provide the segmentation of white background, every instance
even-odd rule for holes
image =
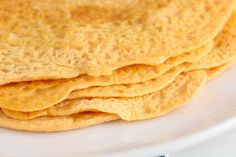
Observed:
[[[236,128],[233,129],[225,133],[210,140],[192,147],[186,149],[175,153],[172,153],[168,156],[171,157],[235,157],[236,155]]]

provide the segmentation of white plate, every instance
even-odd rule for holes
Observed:
[[[61,133],[37,133],[21,132],[4,129],[0,129],[0,157],[10,157],[46,157],[63,156],[70,157],[89,156],[93,157],[96,156],[123,157],[138,156],[142,157],[154,156],[178,150],[203,141],[219,134],[231,128],[236,126],[236,68],[233,68],[218,78],[210,82],[195,96],[193,100],[186,105],[165,116],[156,119],[130,123],[121,121],[113,122],[100,125],[84,129]]]

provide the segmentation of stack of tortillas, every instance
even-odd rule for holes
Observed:
[[[149,119],[163,115],[184,104],[193,97],[196,92],[209,80],[231,65],[236,57],[236,14],[234,10],[236,6],[236,0],[91,0],[0,0],[0,122],[0,126],[14,129],[32,131],[61,131],[85,127],[119,119],[130,121]]]

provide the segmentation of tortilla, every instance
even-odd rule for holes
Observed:
[[[74,90],[83,89],[88,88],[92,86],[108,86],[116,84],[126,84],[142,82],[157,78],[164,74],[164,73],[182,63],[187,62],[193,62],[198,60],[209,52],[213,48],[213,43],[209,42],[208,44],[197,50],[178,56],[168,59],[165,63],[158,66],[136,65],[127,67],[114,71],[112,75],[108,76],[102,76],[97,78],[85,75],[71,79],[55,80],[40,81],[24,82],[5,85],[0,87],[0,107],[13,110],[20,111],[34,111],[44,109],[54,105],[66,99],[69,94]]]
[[[197,69],[202,69],[218,67],[219,66],[225,64],[234,58],[236,58],[236,12],[235,12],[227,23],[225,27],[215,39],[214,42],[216,48],[212,49],[212,50],[209,54],[205,56],[201,59],[195,63],[190,64],[186,64],[186,71],[189,71]]]
[[[227,63],[222,65],[215,68],[210,69],[207,71],[208,79],[211,80],[215,78],[219,75],[221,74],[228,69],[234,65],[235,65],[236,61],[236,58],[234,58],[234,59]]]
[[[234,13],[231,18],[227,23],[225,27],[220,33],[214,40],[215,46],[210,53],[206,55],[196,62],[194,63],[185,63],[186,70],[184,71],[189,71],[203,69],[209,69],[213,68],[214,69],[208,71],[209,75],[209,79],[212,78],[217,75],[221,71],[219,66],[226,64],[235,58],[236,58],[236,43],[235,45],[236,37],[236,14]],[[115,97],[120,95],[116,95],[116,92],[112,90],[113,86],[108,86],[106,87],[95,87],[89,88],[82,90],[76,90],[71,93],[68,98],[68,99],[72,98],[91,97]],[[129,92],[127,92],[122,94],[123,98],[125,95],[129,95]],[[121,89],[122,87],[123,86],[117,84],[116,89],[118,85]],[[141,95],[137,94],[133,96],[139,96]],[[110,94],[114,92],[114,95]],[[151,90],[149,90],[153,92],[155,91]],[[110,92],[105,92],[105,91],[109,91]],[[223,71],[224,67],[222,67]],[[146,86],[142,87],[145,88]],[[102,92],[104,91],[105,93]],[[138,90],[137,93],[139,92]]]
[[[7,115],[16,119],[32,119],[41,116],[67,116],[69,115],[87,111],[96,111],[114,114],[119,116],[121,119],[129,121],[134,120],[140,120],[145,119],[152,118],[163,115],[171,111],[177,107],[182,105],[190,99],[205,83],[207,79],[206,71],[201,70],[199,71],[195,71],[182,74],[176,78],[177,79],[167,87],[161,90],[144,96],[129,98],[106,98],[78,99],[70,100],[62,102],[56,105],[44,110],[32,112],[24,112],[10,111],[3,108],[3,112]]]
[[[210,76],[208,77],[212,77],[218,73],[220,73],[220,69],[219,69],[221,65],[226,64],[235,58],[236,58],[236,43],[235,45],[236,37],[236,14],[234,13],[231,17],[231,18],[227,23],[225,27],[220,33],[214,40],[215,46],[210,53],[206,55],[196,62],[194,63],[187,63],[185,64],[186,70],[184,71],[190,71],[200,69],[205,69],[218,68],[215,70],[213,69],[208,71]],[[105,97],[109,97],[110,94],[102,94],[103,89],[108,88],[110,87],[92,87],[93,91],[89,89],[80,90],[76,90],[72,92],[69,96],[69,100],[71,96],[73,98],[88,97],[101,97],[99,96]],[[82,92],[84,94],[79,94]],[[223,66],[222,69],[224,69]]]
[[[66,99],[84,98],[99,97],[107,98],[112,97],[135,97],[144,95],[161,90],[162,89],[168,85],[181,73],[185,70],[184,66],[179,66],[177,67],[172,69],[158,78],[143,82],[134,84],[114,85],[110,86],[100,87],[93,87],[81,90],[76,90],[69,94],[69,95]]]
[[[57,105],[55,105],[59,107],[58,108],[62,107],[61,112],[54,111],[54,107],[52,107],[51,108],[39,111],[31,112],[19,112],[11,110],[3,109],[2,110],[6,115],[12,118],[22,120],[26,120],[47,115],[54,116],[64,116],[64,115],[63,113],[59,113],[62,112],[63,112],[63,107],[67,105],[68,105],[66,111],[65,109],[66,115],[70,115],[73,110],[74,109],[67,109],[70,108],[74,108],[73,105],[70,106],[71,101],[65,101],[61,103]],[[208,80],[210,80],[214,78],[225,71],[227,69],[235,64],[236,58],[234,58],[234,59],[227,63],[223,65],[209,69],[205,69],[204,71],[206,72]],[[177,72],[182,69],[180,68],[175,68],[176,72]],[[74,95],[73,99],[80,98],[75,95]],[[171,70],[170,72],[169,74],[171,74]],[[168,75],[168,73],[166,74]],[[70,99],[69,97],[68,99]],[[55,109],[57,110],[59,109]],[[61,104],[63,105],[60,105]],[[56,108],[58,107],[55,107]]]
[[[35,111],[45,109],[58,103],[66,99],[69,94],[74,90],[79,89],[84,89],[93,86],[107,86],[118,83],[121,84],[126,83],[133,78],[138,81],[142,80],[141,82],[146,81],[139,78],[147,78],[151,79],[152,77],[156,78],[166,70],[173,66],[174,67],[179,64],[188,60],[187,54],[178,56],[168,60],[166,64],[162,64],[156,67],[152,66],[144,66],[148,68],[143,68],[144,65],[139,65],[127,67],[132,72],[128,74],[126,70],[115,71],[112,77],[104,76],[99,78],[89,77],[86,80],[86,77],[79,77],[72,79],[52,81],[36,81],[29,83],[20,83],[11,85],[7,85],[1,88],[0,89],[0,107],[11,110],[27,112]],[[229,61],[236,53],[236,43],[235,45],[236,38],[235,34],[236,30],[235,23],[235,13],[226,25],[226,26],[219,35],[215,39],[216,44],[214,48],[210,54],[211,57],[205,56],[201,61],[196,64],[191,65],[186,63],[187,71],[188,71],[200,68],[204,68],[207,69],[219,66]],[[196,51],[192,54],[198,54],[203,51]],[[118,82],[117,79],[120,79]],[[121,80],[125,82],[120,81]]]
[[[3,109],[3,112],[8,116],[17,119],[23,120],[27,120],[42,116],[49,115],[50,115],[50,111],[46,110],[43,110],[39,112],[28,112],[30,113],[24,112],[26,113],[21,112],[17,112]],[[208,79],[211,79],[217,75],[218,75],[228,68],[229,67],[233,65],[234,61],[232,61],[228,63],[215,68],[209,69],[204,71],[208,72],[207,73]],[[56,116],[54,115],[60,116],[58,115],[62,116],[64,114],[60,113],[64,109],[59,109],[61,110],[58,114],[57,111],[51,111],[52,112],[51,115]],[[58,105],[58,108],[68,105],[71,105],[69,100],[62,105]],[[67,108],[68,109],[64,111],[66,111],[68,115],[70,115],[68,108],[71,108],[71,106],[67,106]],[[29,130],[29,127],[26,126],[27,130]],[[69,109],[72,110],[73,112],[73,109]],[[51,117],[52,119],[54,118],[52,117]],[[20,120],[15,120],[18,121]],[[35,120],[30,120],[33,121]],[[56,110],[58,110],[57,108]],[[56,118],[58,118],[57,116]],[[8,117],[7,119],[9,119]],[[43,131],[45,131],[44,129]]]
[[[120,117],[117,116],[112,114],[102,113],[91,112],[81,113],[73,115],[61,117],[47,117],[37,118],[32,120],[28,120],[26,121],[13,119],[8,117],[0,111],[0,126],[7,128],[18,130],[30,131],[47,132],[63,131],[75,129],[88,127],[94,125],[100,124],[106,122],[116,120]]]
[[[107,0],[105,1],[83,0],[70,1],[66,0],[0,0],[0,84],[2,85],[7,83],[38,80],[68,78],[73,78],[82,74],[86,74],[97,77],[103,75],[111,75],[114,70],[130,65],[137,64],[159,65],[170,57],[182,54],[196,49],[204,45],[215,37],[221,30],[233,11],[235,4],[235,0],[197,0],[180,1],[178,0],[165,0],[161,1],[153,0],[149,0],[145,1],[141,0]]]

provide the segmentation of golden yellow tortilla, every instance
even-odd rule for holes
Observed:
[[[155,65],[163,63],[168,57],[175,56],[199,48],[214,38],[221,30],[233,11],[236,1],[234,0],[187,0],[183,1],[175,0],[108,0],[104,1],[84,0],[49,0],[0,0],[0,85],[12,82],[16,82],[48,79],[71,78],[76,77],[82,74],[87,74],[93,76],[109,75],[115,70],[125,66],[136,64],[142,64]]]
[[[236,58],[236,12],[234,12],[230,19],[227,23],[225,27],[215,39],[214,42],[214,44],[216,48],[212,49],[212,50],[209,54],[205,56],[195,63],[187,64],[186,65],[186,71],[189,71],[197,69],[201,69],[212,68],[217,67],[226,63],[235,58]]]
[[[3,127],[18,130],[31,131],[46,132],[65,131],[74,129],[83,128],[99,124],[106,122],[115,120],[119,119],[119,117],[113,114],[104,113],[88,112],[76,114],[68,116],[60,117],[46,117],[36,118],[32,120],[28,120],[26,121],[22,120],[18,120],[7,117],[5,114],[0,111],[0,126]]]
[[[137,83],[146,81],[160,77],[162,75],[169,70],[177,66],[182,63],[187,62],[193,62],[198,60],[209,52],[213,48],[213,43],[209,42],[208,44],[197,50],[179,56],[173,57],[169,59],[164,63],[158,66],[136,65],[127,67],[114,71],[112,75],[109,76],[93,77],[86,75],[70,79],[40,81],[24,82],[5,85],[0,87],[0,107],[20,111],[34,111],[46,108],[56,104],[62,101],[67,98],[71,91],[79,89],[84,89],[93,86],[107,86],[117,84],[124,84]]]
[[[0,126],[13,129],[31,131],[41,131],[46,132],[71,130],[71,129],[87,127],[93,125],[99,124],[101,123],[118,119],[120,115],[127,120],[135,120],[131,118],[143,119],[143,117],[135,115],[133,114],[144,114],[144,118],[148,118],[152,118],[152,116],[159,116],[163,115],[177,107],[183,103],[189,97],[196,87],[197,84],[200,85],[201,79],[204,83],[206,79],[205,73],[199,72],[193,72],[196,76],[191,78],[194,79],[202,77],[198,83],[192,80],[191,83],[185,82],[184,84],[178,81],[184,81],[181,77],[163,91],[158,92],[151,96],[144,96],[147,97],[143,100],[143,105],[137,102],[136,105],[128,103],[127,106],[121,105],[121,108],[114,105],[110,105],[105,102],[103,106],[100,102],[98,103],[100,104],[88,109],[90,107],[82,107],[87,104],[81,104],[80,100],[78,99],[79,102],[73,101],[67,101],[43,111],[33,112],[28,113],[16,112],[3,109],[4,113],[0,112]],[[217,68],[206,70],[208,78],[213,76],[217,73],[228,66],[224,65]],[[114,113],[118,115],[103,113],[83,113],[87,110],[89,111],[93,110],[96,111],[100,110]],[[103,99],[99,99],[99,101],[107,101],[108,100]],[[140,106],[141,111],[135,108]],[[124,103],[125,101],[120,100],[120,103]],[[110,98],[109,102],[114,102]],[[155,100],[155,104],[151,102]],[[144,102],[148,102],[146,105]],[[150,106],[153,104],[154,107]],[[176,97],[176,93],[178,93]],[[88,103],[90,106],[92,105]]]
[[[222,65],[215,68],[214,68],[207,70],[208,79],[211,80],[215,78],[219,75],[221,74],[228,69],[234,65],[235,65],[236,61],[236,58],[233,59],[233,60],[227,63]]]
[[[72,104],[71,106],[71,101],[65,101],[57,105],[56,106],[56,107],[49,107],[51,108],[39,111],[31,112],[20,112],[11,110],[3,109],[2,110],[6,115],[15,119],[23,120],[27,120],[47,115],[48,116],[62,116],[69,115],[75,112],[74,110],[73,112],[73,108],[75,108]],[[235,57],[234,59],[230,61],[230,62],[220,66],[213,68],[203,70],[206,72],[208,80],[210,80],[214,78],[233,65],[234,65],[235,61]],[[169,73],[169,74],[167,73],[166,75],[168,75],[173,74],[172,73],[171,71],[174,71],[178,72],[181,71],[180,65],[179,68],[172,69]],[[80,98],[75,95],[74,99],[78,98]],[[66,106],[66,109],[62,108]],[[164,79],[165,77],[165,75],[164,74],[164,77],[162,76]],[[84,109],[81,110],[84,111]],[[56,112],[55,109],[55,108],[56,108]],[[97,94],[96,96],[98,96]],[[72,101],[74,101],[73,99]],[[94,110],[93,108],[92,110]],[[96,108],[95,110],[97,110]],[[58,111],[59,109],[59,113]],[[64,112],[66,113],[63,113]]]
[[[20,83],[7,85],[0,88],[0,107],[11,110],[28,112],[40,110],[45,109],[58,103],[66,99],[69,94],[74,90],[79,89],[84,89],[93,86],[107,86],[118,83],[119,84],[125,84],[131,79],[142,82],[146,79],[157,78],[161,74],[168,69],[176,66],[183,62],[187,62],[188,58],[193,58],[191,53],[178,56],[170,59],[166,62],[158,66],[150,66],[138,65],[125,68],[125,70],[115,71],[111,77],[107,76],[97,78],[86,76],[88,77],[78,77],[73,79],[69,79],[53,81],[34,81],[30,83]],[[236,22],[234,14],[220,34],[215,39],[216,44],[214,48],[210,54],[208,54],[212,57],[205,56],[203,60],[202,60],[196,64],[193,63],[193,68],[188,68],[192,65],[186,65],[187,71],[202,68],[208,69],[217,66],[221,65],[229,61],[236,53],[236,43],[235,45],[236,38],[235,34],[236,30],[235,24]],[[194,56],[197,54],[201,54],[201,51],[195,51]]]
[[[208,69],[212,68],[217,67],[230,61],[234,58],[236,58],[236,35],[235,37],[236,29],[236,19],[235,21],[236,14],[233,14],[230,20],[220,34],[216,37],[214,41],[216,45],[215,46],[215,47],[210,53],[206,55],[196,62],[192,63],[187,63],[185,64],[186,70],[184,71],[189,71],[199,69]],[[118,97],[123,96],[121,97],[126,97],[130,96],[130,91],[132,94],[132,91],[127,90],[127,93],[123,91],[124,86],[129,86],[127,85],[116,85],[114,86],[100,87],[96,87],[88,88],[81,90],[76,90],[71,93],[68,97],[68,99],[80,98],[85,97]],[[147,86],[143,85],[143,90],[141,90],[137,90],[135,95],[132,96],[140,96],[141,94],[145,94],[141,91],[150,89],[152,88],[145,88],[149,86]],[[212,70],[211,69],[212,73],[208,75],[213,75],[213,73],[217,73],[218,70]],[[123,92],[122,94],[117,94],[117,91],[114,91],[114,87],[115,88],[121,92],[119,93]],[[149,90],[149,93],[154,92],[153,90]],[[130,84],[131,87],[134,84]]]
[[[161,90],[144,96],[129,98],[105,98],[77,99],[65,101],[44,110],[32,112],[27,113],[7,110],[6,109],[2,109],[3,112],[9,116],[16,119],[32,119],[41,116],[65,116],[82,112],[89,111],[96,111],[114,114],[119,116],[121,119],[129,121],[134,120],[138,120],[152,118],[165,114],[188,101],[205,83],[207,79],[206,73],[203,69],[199,71],[195,71],[182,74],[175,79],[170,85],[165,88]]]
[[[145,95],[159,90],[162,89],[168,85],[181,73],[185,70],[185,67],[180,65],[170,70],[166,73],[159,77],[158,78],[143,82],[139,83],[131,84],[115,85],[102,87],[92,87],[80,90],[76,90],[70,93],[68,97],[66,99],[84,98],[101,97],[105,98],[114,97],[135,97]]]

